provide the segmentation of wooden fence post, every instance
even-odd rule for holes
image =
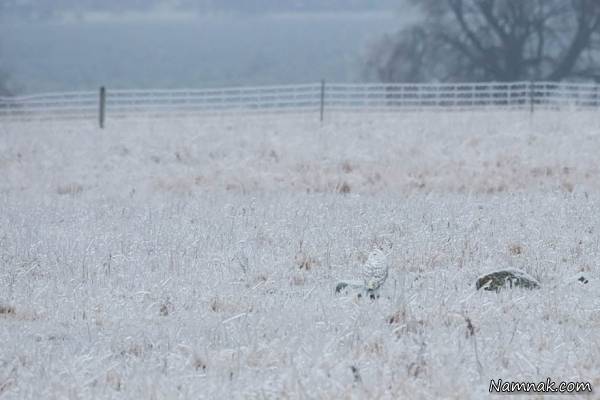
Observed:
[[[529,95],[530,109],[530,113],[533,114],[534,113],[535,93],[534,88],[535,82],[533,81],[532,80],[529,84]]]
[[[103,85],[100,89],[99,100],[99,125],[100,129],[104,129],[105,124],[106,108],[106,90],[104,86]]]
[[[325,80],[322,80],[321,83],[320,102],[320,122],[323,123],[324,119],[325,96]]]

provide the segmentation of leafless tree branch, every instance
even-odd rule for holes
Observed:
[[[600,0],[413,0],[421,10],[424,17],[414,29],[407,29],[397,36],[397,41],[387,43],[393,48],[387,61],[379,64],[379,78],[383,80],[392,79],[396,81],[435,80],[463,81],[468,80],[485,80],[502,81],[531,80],[596,79],[597,75],[595,66],[600,64]],[[417,27],[421,34],[414,34]],[[376,51],[372,57],[379,57]]]

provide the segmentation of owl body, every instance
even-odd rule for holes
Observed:
[[[364,265],[363,276],[364,287],[369,297],[373,299],[374,298],[379,297],[379,290],[386,281],[388,274],[388,264],[387,255],[380,249],[376,247],[369,255]]]

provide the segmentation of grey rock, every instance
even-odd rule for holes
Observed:
[[[476,282],[476,289],[478,290],[482,288],[488,291],[495,291],[497,292],[505,288],[514,288],[537,289],[540,287],[540,283],[534,278],[529,275],[525,272],[517,269],[508,269],[504,270],[500,270],[488,273],[479,277]]]

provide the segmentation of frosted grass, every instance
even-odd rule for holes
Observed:
[[[0,126],[0,305],[14,309],[0,315],[0,393],[10,398],[486,398],[490,379],[591,381],[598,387],[600,306],[597,264],[599,260],[600,194],[597,187],[598,117],[584,113],[536,114],[484,113],[462,114],[337,117],[322,127],[307,118],[287,117],[237,120],[117,121],[103,132],[85,124],[17,124]],[[333,294],[337,280],[360,277],[360,261],[380,234],[394,241],[389,278],[378,301],[371,302]],[[475,292],[474,281],[482,272],[501,267],[521,268],[539,280],[543,288],[537,291]],[[585,286],[576,280],[582,272],[591,281]],[[343,182],[349,186],[349,193],[339,193]]]

